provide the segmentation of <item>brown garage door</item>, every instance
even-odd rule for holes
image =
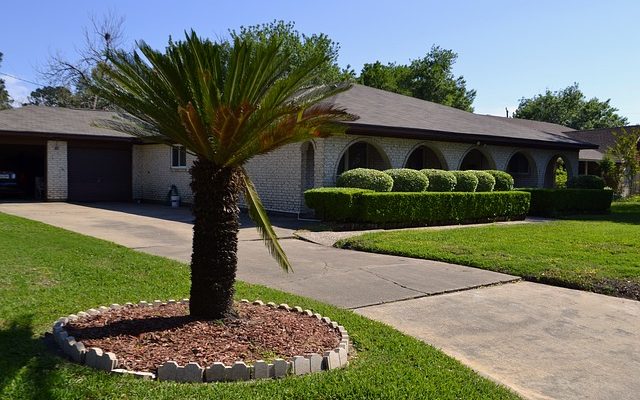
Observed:
[[[101,144],[69,143],[68,152],[68,200],[73,201],[130,201],[132,197],[132,161],[131,144],[115,144],[109,143]]]

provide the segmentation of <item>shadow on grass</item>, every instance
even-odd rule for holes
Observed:
[[[4,328],[0,329],[0,388],[0,398],[43,399],[51,398],[50,390],[55,380],[51,372],[56,369],[58,362],[57,358],[47,348],[46,339],[33,337],[32,314],[23,314],[9,321]]]
[[[621,202],[612,204],[611,213],[607,214],[593,215],[575,215],[562,217],[563,220],[590,221],[601,222],[609,222],[640,225],[640,202]]]

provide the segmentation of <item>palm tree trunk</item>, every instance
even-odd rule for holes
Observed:
[[[238,203],[241,181],[237,168],[220,168],[209,160],[198,158],[190,169],[192,178],[191,187],[194,196],[193,203],[193,213],[195,217],[191,269],[190,314],[198,319],[220,319],[232,314],[235,276],[237,267],[237,237],[239,225],[239,210]]]

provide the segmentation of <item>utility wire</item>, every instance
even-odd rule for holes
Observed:
[[[18,80],[32,84],[37,86],[42,87],[47,86],[36,82],[31,81],[9,74],[2,72],[0,72],[0,75],[2,75]]]

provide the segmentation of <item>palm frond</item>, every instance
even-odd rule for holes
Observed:
[[[245,170],[241,169],[242,178],[245,191],[245,198],[251,219],[256,223],[256,227],[269,252],[279,265],[285,272],[293,272],[292,267],[287,257],[278,240],[277,235],[274,230],[253,184]]]

